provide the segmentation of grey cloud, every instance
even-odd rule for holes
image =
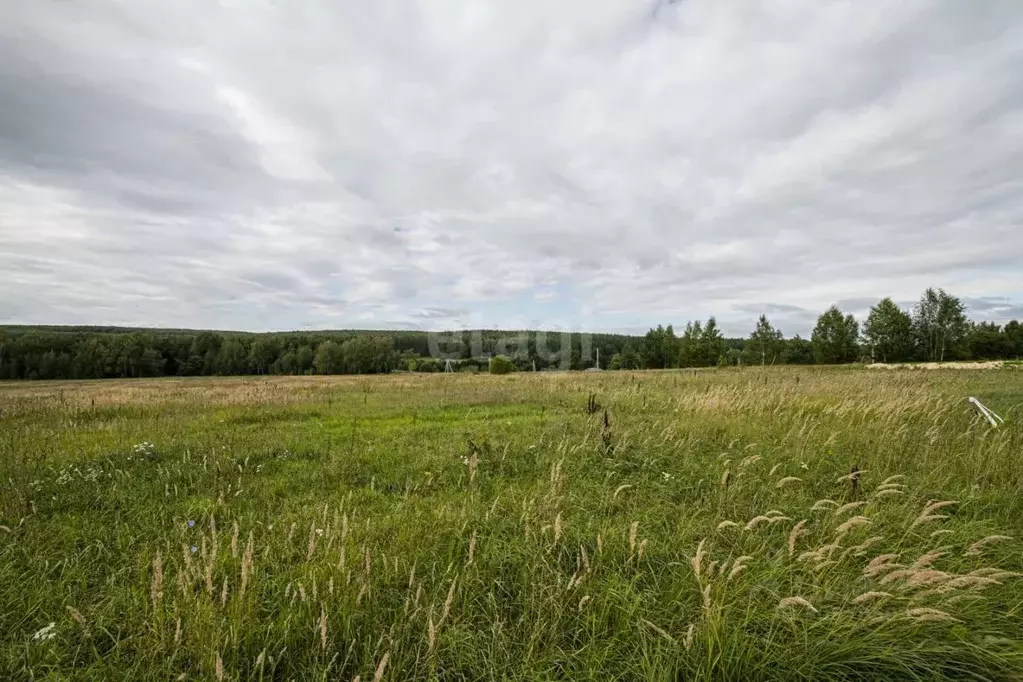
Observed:
[[[764,311],[788,333],[807,333],[815,316],[833,302],[862,311],[884,295],[912,302],[926,286],[941,286],[971,302],[971,312],[997,321],[1019,309],[1023,289],[1012,271],[1023,258],[1023,85],[1023,7],[1016,3],[798,2],[768,6],[684,0],[540,3],[329,2],[214,4],[193,0],[127,3],[82,0],[75,3],[15,3],[0,26],[0,266],[0,319],[28,322],[83,321],[258,328],[370,326],[428,319],[430,325],[507,326],[534,313],[520,302],[557,283],[563,292],[537,325],[627,329],[716,315],[726,329],[745,330]]]

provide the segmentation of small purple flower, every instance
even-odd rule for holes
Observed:
[[[197,546],[192,545],[190,549],[191,553],[195,554],[198,550]]]
[[[195,521],[193,520],[188,520],[187,524],[189,528],[191,528],[195,526]]]

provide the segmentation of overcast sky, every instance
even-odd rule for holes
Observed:
[[[715,315],[727,333],[746,335],[763,311],[787,334],[809,333],[816,315],[834,302],[859,315],[885,294],[908,306],[929,285],[963,296],[976,320],[1023,317],[1023,2],[1016,0],[773,1],[717,0],[130,0],[0,0],[0,323],[109,324],[232,329],[534,327],[629,331]]]

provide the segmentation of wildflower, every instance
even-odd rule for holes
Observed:
[[[194,554],[198,551],[198,547],[194,545],[193,544],[190,548],[190,552],[193,554]]]
[[[187,521],[187,524],[189,528],[193,528],[195,525],[196,521],[191,519]]]
[[[56,636],[55,627],[55,623],[51,622],[46,626],[37,631],[32,638],[35,641],[46,641]]]

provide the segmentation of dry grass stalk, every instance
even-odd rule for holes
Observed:
[[[182,631],[181,620],[180,616],[177,616],[175,624],[175,631],[174,635],[173,642],[176,648],[180,644],[182,635]]]
[[[839,507],[834,511],[834,515],[840,515],[850,511],[864,507],[868,503],[865,501],[859,501],[857,502],[853,502],[847,503]]]
[[[901,556],[898,554],[884,554],[876,557],[870,561],[863,571],[863,576],[869,578],[874,577],[886,571],[902,567],[898,564],[892,563]]]
[[[990,535],[976,542],[969,547],[965,554],[968,556],[976,556],[982,554],[985,548],[992,543],[1014,540],[1011,536],[1001,535]]]
[[[163,589],[164,579],[162,559],[162,554],[158,551],[153,560],[152,565],[153,573],[151,583],[151,601],[155,609],[163,596]]]
[[[730,520],[726,520],[719,523],[716,528],[717,531],[721,531],[730,528],[738,528],[739,524]]]
[[[327,625],[327,616],[325,611],[325,607],[321,602],[321,614],[319,624],[321,647],[325,651],[327,647],[327,636],[328,632]]]
[[[871,522],[868,517],[858,515],[851,518],[839,525],[836,529],[836,534],[840,535],[844,535],[854,528],[870,524]]]
[[[215,563],[219,549],[219,542],[216,524],[214,517],[210,516],[210,535],[211,533],[209,563]]]
[[[313,556],[316,550],[317,542],[316,526],[315,521],[311,523],[307,549],[307,554],[306,561],[310,560]]]
[[[729,581],[739,575],[739,573],[747,568],[745,562],[753,558],[747,555],[743,555],[734,561],[731,569],[728,574],[727,579]]]
[[[800,606],[814,613],[818,613],[817,609],[807,600],[805,598],[798,596],[793,596],[781,599],[777,608],[782,609],[794,606]]]
[[[583,569],[586,573],[590,573],[590,561],[585,547],[580,544],[580,555]]]
[[[467,561],[467,565],[472,565],[474,561],[474,556],[477,540],[477,531],[474,529],[471,535],[469,544]]]
[[[253,565],[254,541],[254,536],[251,530],[248,537],[245,553],[242,560],[241,568],[240,587],[239,592],[241,597],[244,598],[250,578]]]
[[[383,656],[379,663],[377,667],[374,675],[373,682],[379,682],[383,679],[387,664],[389,660],[390,653],[386,652]]]
[[[695,631],[695,624],[690,624],[687,629],[686,635],[683,642],[683,645],[686,651],[690,650],[692,645]]]
[[[633,487],[631,484],[624,484],[617,487],[614,492],[612,496],[612,502],[616,499],[620,493],[624,491]]]
[[[904,475],[898,474],[900,475],[894,475],[887,478],[881,483],[881,487],[882,487],[894,484],[905,479]]]
[[[883,489],[876,492],[872,495],[872,499],[884,498],[890,496],[903,494],[902,490],[892,489]]]
[[[797,477],[786,477],[779,480],[775,485],[776,488],[782,488],[788,485],[802,482],[802,479]]]
[[[905,589],[914,589],[922,587],[927,587],[943,583],[948,581],[954,577],[949,573],[932,569],[925,569],[921,570],[917,570],[913,575],[909,576],[905,582]]]
[[[556,516],[554,522],[554,542],[557,543],[560,539],[563,531],[562,524],[562,520],[560,512]]]
[[[577,607],[577,612],[581,613],[584,607],[591,599],[590,595],[584,595],[580,600]]]
[[[947,555],[949,547],[941,547],[922,555],[911,564],[911,568],[920,569],[929,568],[937,559]]]
[[[857,470],[838,478],[835,483],[844,483],[856,480],[858,480],[863,474],[868,472],[868,470]]]
[[[816,550],[812,550],[804,552],[797,557],[797,562],[802,563],[812,560],[820,561],[822,558]]]
[[[879,580],[880,584],[888,584],[893,582],[911,577],[917,573],[916,569],[907,568],[905,569],[900,569],[892,571]]]
[[[869,591],[864,593],[853,599],[853,604],[860,604],[881,599],[891,598],[893,595],[887,592],[879,591]]]
[[[787,545],[788,549],[788,553],[790,557],[794,554],[797,542],[800,536],[803,534],[805,525],[808,521],[805,519],[800,521],[794,526],[789,535]]]
[[[768,477],[773,477],[782,465],[781,463],[775,463],[777,464],[773,465],[769,472]]]
[[[726,469],[723,473],[721,480],[721,485],[724,489],[728,490],[731,475],[730,470]]]
[[[638,528],[638,521],[633,521],[630,526],[629,537],[629,553],[631,558],[634,553],[636,544]]]
[[[644,539],[638,544],[637,557],[637,561],[641,561],[643,557],[648,541],[648,539]]]
[[[228,583],[226,575],[223,579],[220,600],[222,608],[226,606],[226,604],[228,593]]]
[[[645,619],[641,619],[641,622],[649,627],[653,630],[658,634],[670,642],[675,643],[675,640],[664,630],[655,624],[650,621]]]
[[[705,611],[709,613],[712,604],[711,595],[711,584],[707,584],[704,588],[702,592],[703,607]]]
[[[921,607],[907,610],[905,615],[919,622],[961,622],[946,612],[931,608]]]
[[[218,682],[222,682],[224,675],[224,669],[223,662],[221,656],[218,651],[216,655],[215,670],[215,677]]]
[[[958,502],[949,500],[950,501],[937,501],[929,502],[921,513],[921,516],[925,516],[930,515],[939,510],[959,504]]]
[[[238,554],[238,549],[239,527],[236,520],[233,524],[232,536],[231,541],[231,552],[233,558],[237,558]]]
[[[940,594],[960,589],[974,589],[978,590],[990,586],[1000,585],[1004,584],[994,577],[978,576],[970,576],[969,575],[955,577],[941,585],[937,590]]]
[[[749,531],[753,530],[762,523],[771,523],[773,518],[779,518],[777,517],[772,517],[764,515],[760,515],[755,517],[748,522],[744,528],[745,531]]]
[[[692,568],[695,576],[699,581],[701,577],[703,556],[705,556],[704,551],[704,547],[705,539],[702,539],[699,543],[695,554],[691,561]]]
[[[922,514],[914,520],[910,527],[911,529],[923,524],[949,518],[947,515],[938,514],[936,515],[930,515]]]
[[[833,500],[829,499],[822,499],[815,502],[810,509],[810,511],[821,511],[826,510],[829,508],[837,508],[839,505],[839,503]]]
[[[432,616],[428,617],[428,628],[427,632],[428,638],[428,652],[432,652],[435,646],[436,640],[436,628],[433,621]]]
[[[444,604],[439,624],[442,624],[447,618],[450,612],[450,609],[452,605],[457,582],[457,575],[452,581]]]

